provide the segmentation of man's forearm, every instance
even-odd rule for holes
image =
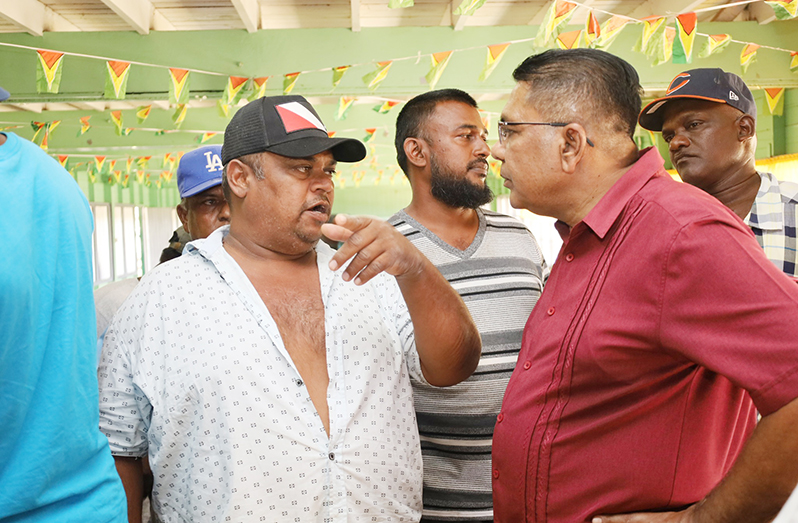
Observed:
[[[481,342],[479,333],[462,299],[435,267],[429,261],[420,272],[397,277],[397,281],[407,305],[414,326],[416,347],[420,358],[425,378],[432,384],[438,386],[446,386],[458,383],[472,374],[478,364],[481,353]]]
[[[117,471],[122,481],[127,498],[128,518],[129,523],[141,523],[142,519],[143,487],[143,471],[142,460],[139,458],[114,456],[114,459]]]

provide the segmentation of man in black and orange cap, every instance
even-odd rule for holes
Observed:
[[[421,508],[421,455],[409,377],[439,386],[454,385],[469,376],[477,366],[481,347],[479,334],[462,300],[426,257],[388,223],[371,218],[338,215],[334,224],[327,224],[333,204],[333,180],[337,162],[358,162],[366,156],[365,146],[355,139],[330,137],[315,110],[301,95],[260,98],[239,110],[226,129],[221,158],[224,167],[223,189],[230,206],[230,224],[187,246],[182,256],[146,275],[117,314],[107,334],[100,368],[101,428],[107,434],[129,496],[139,496],[141,456],[149,455],[154,475],[153,508],[163,521],[348,521],[352,520],[419,521]],[[319,240],[323,234],[344,244],[336,252]]]
[[[752,93],[739,76],[716,69],[702,68],[679,73],[671,82],[665,96],[650,103],[640,113],[639,124],[650,131],[661,131],[663,138],[668,144],[672,163],[684,181],[701,189],[715,197],[739,216],[750,227],[769,258],[785,273],[793,277],[798,276],[798,266],[796,258],[796,211],[798,207],[798,185],[777,180],[771,173],[757,171],[755,163],[757,109]]]

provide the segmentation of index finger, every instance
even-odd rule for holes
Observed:
[[[330,270],[335,271],[347,261],[358,253],[371,243],[374,238],[374,233],[370,234],[364,231],[375,221],[369,217],[338,215],[334,221],[334,226],[329,227],[326,231],[342,238],[346,236],[344,244],[340,248],[333,256],[329,263]],[[347,229],[352,233],[346,234]]]

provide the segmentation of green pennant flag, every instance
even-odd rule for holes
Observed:
[[[335,120],[345,120],[348,112],[355,100],[355,97],[343,96],[339,98],[339,103],[337,111],[336,110]]]
[[[38,93],[48,93],[57,94],[59,91],[64,53],[44,50],[37,50],[37,68],[36,77],[37,81],[36,86]]]
[[[105,98],[120,99],[124,99],[126,95],[126,88],[130,67],[130,62],[114,61],[106,61],[106,71],[107,73],[104,94]]]
[[[633,51],[641,52],[649,58],[656,59],[660,56],[665,35],[666,22],[667,18],[663,16],[659,17],[655,16],[642,19],[643,26],[640,39],[633,48]]]
[[[283,94],[287,95],[291,93],[295,86],[298,78],[301,72],[297,72],[293,73],[289,73],[284,75],[283,89]]]
[[[503,57],[510,44],[506,43],[504,44],[499,44],[488,46],[487,51],[486,61],[482,71],[477,81],[484,82],[491,75]]]
[[[533,45],[538,49],[546,48],[553,44],[554,40],[573,15],[578,5],[564,0],[554,0],[548,10],[543,22],[539,27],[538,32],[534,40]]]
[[[614,41],[631,19],[624,17],[615,15],[600,25],[600,35],[593,43],[594,48],[606,50]]]
[[[764,2],[772,7],[778,20],[784,20],[794,18],[798,15],[798,0],[766,0]]]
[[[699,53],[699,58],[705,58],[715,54],[719,53],[723,50],[730,44],[732,39],[730,34],[712,34],[707,36],[709,37]]]
[[[119,136],[123,136],[123,117],[121,111],[117,110],[118,111],[111,111],[111,118],[115,128],[115,133]]]
[[[142,124],[148,117],[150,113],[152,108],[152,104],[138,107],[136,113],[137,123]]]
[[[463,0],[455,10],[453,14],[457,15],[472,16],[485,2],[485,0]]]
[[[264,96],[265,96],[265,92],[266,86],[270,76],[265,77],[257,77],[252,79],[252,91],[248,97],[248,101],[253,101]]]
[[[190,71],[185,69],[169,68],[170,83],[169,94],[169,102],[172,104],[184,104],[188,102],[189,94],[189,85]]]
[[[743,73],[746,73],[749,67],[752,63],[756,61],[757,50],[761,47],[757,44],[749,43],[744,46],[740,58],[740,62],[742,69]]]
[[[448,64],[453,52],[451,51],[444,51],[446,52],[433,53],[431,56],[431,68],[425,77],[431,89],[434,89],[440,79],[443,72]]]
[[[692,63],[692,54],[694,41],[697,30],[697,16],[695,12],[677,15],[676,22],[677,35],[673,43],[673,63],[684,64]]]
[[[345,73],[350,67],[349,65],[344,66],[334,67],[332,70],[333,74],[332,83],[333,88],[337,87],[341,81]]]
[[[370,90],[376,90],[379,85],[384,81],[392,64],[392,61],[385,61],[376,63],[377,69],[373,72],[369,73],[363,76],[362,80]]]

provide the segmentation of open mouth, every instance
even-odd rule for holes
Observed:
[[[331,207],[329,203],[324,201],[320,201],[309,207],[305,209],[305,212],[309,212],[315,215],[317,215],[317,219],[325,221],[329,218]]]

